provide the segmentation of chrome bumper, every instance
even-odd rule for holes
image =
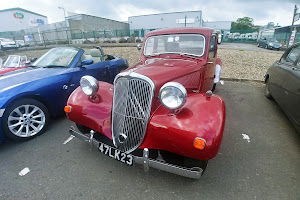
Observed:
[[[143,151],[143,157],[133,156],[133,160],[134,164],[139,164],[143,165],[145,173],[146,172],[148,172],[150,167],[182,176],[195,179],[199,179],[202,175],[203,171],[202,169],[197,167],[191,168],[186,168],[179,166],[173,165],[162,161],[156,160],[149,158],[149,151],[146,147]],[[83,134],[76,131],[74,127],[70,127],[69,129],[69,133],[74,136],[84,141],[89,143],[91,147],[98,149],[99,145],[99,142],[95,139],[94,138],[94,132],[93,132],[88,136]]]

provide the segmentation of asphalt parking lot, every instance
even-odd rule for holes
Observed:
[[[300,136],[276,103],[267,99],[263,95],[263,84],[248,82],[235,82],[225,81],[224,85],[218,85],[216,92],[225,99],[227,111],[226,125],[222,145],[218,156],[209,161],[207,169],[203,177],[197,181],[165,172],[152,169],[146,174],[140,166],[129,167],[94,150],[90,150],[89,145],[75,138],[67,143],[63,144],[69,136],[67,129],[72,123],[64,117],[54,120],[48,130],[41,136],[31,141],[20,143],[6,142],[0,146],[0,199],[273,199],[300,199]],[[23,177],[17,174],[27,166],[31,171]],[[242,137],[248,135],[248,140]]]

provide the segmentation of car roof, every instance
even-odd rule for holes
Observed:
[[[146,36],[147,37],[155,35],[171,34],[182,33],[189,33],[202,34],[206,36],[210,36],[213,33],[215,33],[215,30],[210,28],[206,28],[190,27],[182,27],[180,28],[175,28],[161,29],[149,32]]]

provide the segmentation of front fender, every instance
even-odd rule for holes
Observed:
[[[72,111],[69,113],[67,113],[67,117],[72,121],[79,124],[83,125],[99,132],[103,134],[112,140],[111,123],[111,115],[113,95],[113,85],[108,83],[99,81],[99,89],[93,99],[84,94],[80,87],[76,88],[70,96],[66,104],[72,107]]]
[[[178,154],[196,159],[205,160],[211,159],[217,155],[220,147],[223,135],[225,120],[225,104],[222,98],[214,94],[211,98],[207,98],[204,94],[199,94],[195,93],[195,94],[188,95],[187,100],[185,104],[178,114],[172,114],[169,109],[165,108],[164,106],[160,106],[153,115],[148,125],[145,139],[140,148],[145,148],[165,150]],[[197,136],[206,140],[206,147],[202,150],[196,149],[193,145],[194,140]]]

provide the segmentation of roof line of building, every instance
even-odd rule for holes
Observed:
[[[17,7],[16,8],[12,8],[0,10],[0,12],[10,11],[15,10],[19,10],[33,14],[41,16],[47,18],[47,16],[42,15],[28,10]]]
[[[85,14],[78,14],[74,15],[66,17],[68,19],[76,18],[77,17],[81,15],[90,16],[91,17],[95,17],[107,20],[118,22],[128,24],[128,22],[123,22],[111,19],[101,17]]]
[[[133,17],[146,16],[156,15],[167,14],[179,13],[194,12],[201,12],[202,14],[202,11],[200,10],[196,11],[187,11],[173,12],[160,13],[156,14],[151,14],[143,15],[131,16],[127,18]]]
[[[233,21],[227,21],[223,20],[225,21],[204,21],[202,22],[207,23],[220,22],[235,22]]]

